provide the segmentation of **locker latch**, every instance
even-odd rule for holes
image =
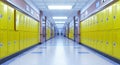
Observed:
[[[115,19],[116,19],[116,16],[112,17]]]
[[[10,46],[10,42],[8,42],[8,46]]]
[[[113,42],[113,46],[116,47],[116,42]]]
[[[2,16],[4,15],[0,14],[0,18],[4,17]]]
[[[105,19],[108,21],[108,18]]]
[[[0,44],[0,48],[3,46],[1,42]]]
[[[100,42],[103,43],[103,41]]]
[[[107,40],[106,44],[108,45],[109,43]]]
[[[14,41],[14,44],[16,44],[16,41]]]
[[[8,19],[9,20],[12,18],[9,16]]]
[[[101,22],[103,22],[103,19],[101,19]]]

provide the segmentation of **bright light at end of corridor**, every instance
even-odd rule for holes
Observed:
[[[68,10],[72,9],[72,6],[70,5],[50,5],[47,7],[51,10]]]
[[[54,16],[53,19],[67,19],[67,17],[65,16]]]

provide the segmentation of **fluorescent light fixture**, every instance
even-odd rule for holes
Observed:
[[[55,16],[55,17],[52,18],[55,19],[67,19],[67,17],[65,16],[58,16],[60,17]]]
[[[47,7],[51,10],[68,10],[72,9],[72,6],[70,5],[50,5]]]
[[[55,21],[56,24],[64,24],[66,22],[64,21]]]

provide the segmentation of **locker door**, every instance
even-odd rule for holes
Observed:
[[[106,25],[105,23],[106,27],[105,26],[106,30],[114,29],[112,27],[113,20],[112,17],[112,6],[108,6],[110,7],[106,8],[106,23],[105,21]]]
[[[98,36],[97,38],[97,32],[95,30],[94,35],[94,48],[97,49],[97,42],[98,38],[97,40]]]
[[[24,48],[27,48],[27,32],[24,32]]]
[[[19,33],[20,32],[16,31],[14,33],[14,40],[15,48],[15,52],[18,52],[19,50]]]
[[[1,29],[7,29],[7,5],[6,5],[0,1],[0,19],[1,27],[0,25]]]
[[[100,23],[99,18],[99,11],[96,15],[96,31],[100,30],[99,29],[99,21]]]
[[[118,1],[118,2],[114,4],[112,8],[114,9],[112,9],[113,11],[113,21],[114,25],[113,28],[116,29],[120,28],[120,21],[119,23],[120,19],[119,16],[120,18],[120,1]]]
[[[106,42],[105,37],[105,31],[100,31],[100,36],[101,34],[100,38],[101,42],[100,40],[101,50],[103,52],[105,52],[106,48],[105,50],[106,45],[105,47],[105,40]]]
[[[116,30],[114,30],[113,33],[113,56],[118,59],[120,59],[120,50],[119,52],[120,46],[120,39],[119,41],[120,37],[120,29]]]
[[[111,56],[112,56],[112,50],[113,52],[112,45],[112,31],[106,31],[106,37],[105,35],[106,39],[106,53]]]
[[[20,14],[20,30],[23,31],[24,31],[24,16],[21,12]]]
[[[0,32],[0,60],[1,58],[1,49],[2,47],[1,38],[2,40],[1,35],[1,29]]]
[[[16,10],[15,13],[16,11],[16,23],[15,21],[16,26],[16,30],[20,30],[20,12]]]
[[[30,42],[29,37],[29,32],[28,31],[26,35],[27,41],[26,40],[27,47],[29,47],[29,40]]]
[[[14,38],[14,35],[13,37],[14,31],[8,31],[8,43],[7,41],[8,45],[8,55],[10,55],[14,53],[14,40],[13,42]]]
[[[105,24],[104,30],[108,30],[109,26],[108,27],[109,19],[109,8],[107,7],[104,11],[105,19],[104,23],[105,21],[104,26]]]
[[[98,30],[103,30],[104,26],[104,17],[105,13],[104,15],[104,10],[100,12],[99,11],[98,18]]]
[[[24,36],[23,32],[20,32],[20,50],[23,50],[24,46],[24,41],[23,36]]]
[[[105,8],[102,12],[101,10],[100,21],[101,21],[100,24],[100,30],[105,30],[106,26],[106,22],[105,24],[106,20],[106,10]]]
[[[94,27],[93,23],[94,23],[93,17],[94,16],[90,17],[91,27],[91,31],[93,31],[93,25]]]
[[[90,17],[89,19],[89,31],[91,31],[92,25],[92,21]]]
[[[100,34],[98,30],[96,33],[97,40],[96,43],[97,41],[96,46],[97,48],[95,49],[100,50]]]
[[[0,58],[5,58],[7,55],[7,31],[1,31],[1,36],[2,34],[1,39],[1,46],[2,44],[1,49],[1,57]]]
[[[97,14],[95,14],[94,17],[94,31],[97,31],[98,27],[98,23]]]
[[[14,30],[14,9],[9,6],[8,7],[7,11],[8,15],[7,13],[8,20],[7,18],[8,24],[8,30]]]

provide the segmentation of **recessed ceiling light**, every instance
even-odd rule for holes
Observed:
[[[67,19],[67,17],[65,16],[58,16],[60,17],[55,16],[55,17],[52,18],[55,19]]]
[[[70,5],[50,5],[47,7],[51,10],[68,10],[72,9],[72,6]]]
[[[55,21],[56,24],[64,24],[66,22],[64,21]]]

